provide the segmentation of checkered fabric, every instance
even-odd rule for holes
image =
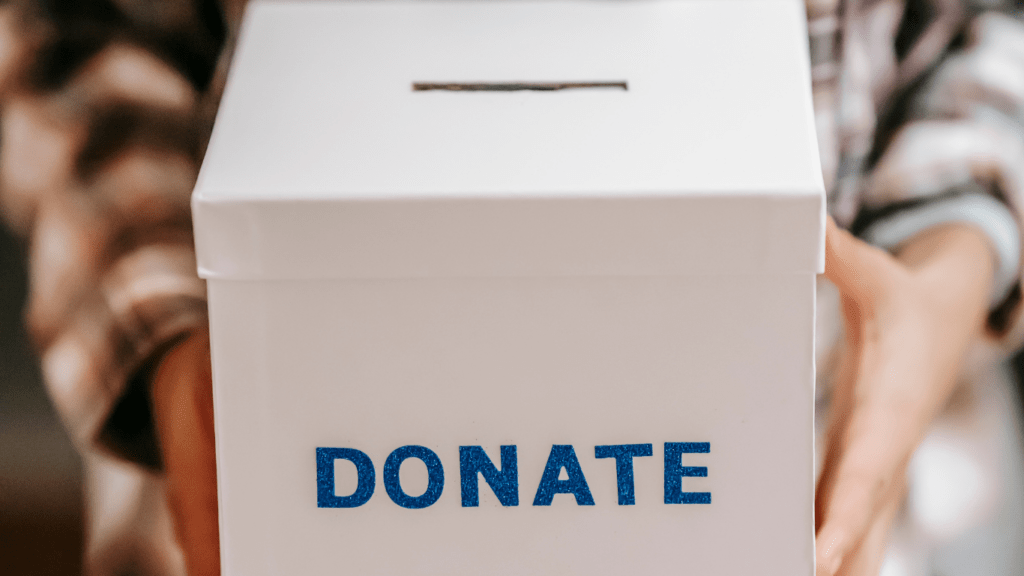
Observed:
[[[168,346],[206,322],[204,283],[196,276],[189,198],[214,115],[244,7],[244,0],[15,0],[0,4],[0,210],[8,226],[23,239],[31,273],[26,319],[40,356],[49,394],[85,458],[91,507],[87,563],[89,574],[181,574],[183,570],[162,499],[159,452],[150,417],[147,377]],[[1024,338],[1024,326],[1018,321],[1020,237],[1018,226],[1024,205],[1024,27],[1013,3],[996,0],[806,0],[814,101],[822,163],[830,210],[840,223],[893,246],[925,226],[952,220],[971,221],[991,237],[1001,266],[989,324],[993,341],[1011,350]]]

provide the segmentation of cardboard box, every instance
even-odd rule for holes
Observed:
[[[223,572],[227,575],[316,574],[435,575],[616,574],[813,574],[813,332],[815,273],[822,269],[823,195],[814,134],[803,3],[793,0],[256,2],[250,8],[193,203],[200,274],[209,280]]]

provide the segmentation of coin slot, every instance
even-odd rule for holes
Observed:
[[[413,82],[412,91],[441,91],[464,92],[501,92],[524,91],[554,91],[584,89],[615,89],[628,91],[628,83],[624,81],[591,81],[587,82]]]

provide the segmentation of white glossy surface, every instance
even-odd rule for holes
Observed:
[[[473,2],[353,1],[336,2],[257,2],[251,6],[197,190],[204,199],[516,195],[618,195],[624,190],[643,194],[710,193],[817,193],[821,182],[809,89],[804,4],[790,0],[646,0],[626,2],[543,0]],[[504,81],[627,80],[630,90],[490,93],[412,92],[415,81]]]

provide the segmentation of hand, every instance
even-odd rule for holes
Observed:
[[[818,575],[876,576],[883,560],[889,528],[903,498],[905,469],[933,419],[949,400],[969,343],[982,328],[994,267],[993,254],[981,232],[966,225],[952,224],[926,232],[908,242],[895,257],[863,242],[840,229],[829,218],[826,239],[826,276],[839,288],[845,324],[846,340],[832,403],[832,420],[826,439],[825,461],[816,496],[816,562]]]
[[[189,336],[166,354],[154,378],[152,395],[156,425],[163,459],[169,501],[178,541],[184,551],[187,573],[191,576],[215,576],[220,574],[217,489],[214,444],[211,372],[208,331]]]
[[[825,465],[817,495],[817,560],[819,575],[876,575],[883,557],[887,531],[902,498],[904,467],[934,417],[949,397],[967,344],[982,325],[993,268],[991,251],[980,233],[966,226],[951,225],[920,236],[903,249],[898,258],[862,243],[828,221],[825,275],[840,289],[847,328],[847,345],[833,401],[834,420],[829,431]],[[219,556],[211,383],[208,333],[191,336],[168,353],[154,379],[153,399],[176,531],[186,557],[187,572],[192,576],[219,575]]]

